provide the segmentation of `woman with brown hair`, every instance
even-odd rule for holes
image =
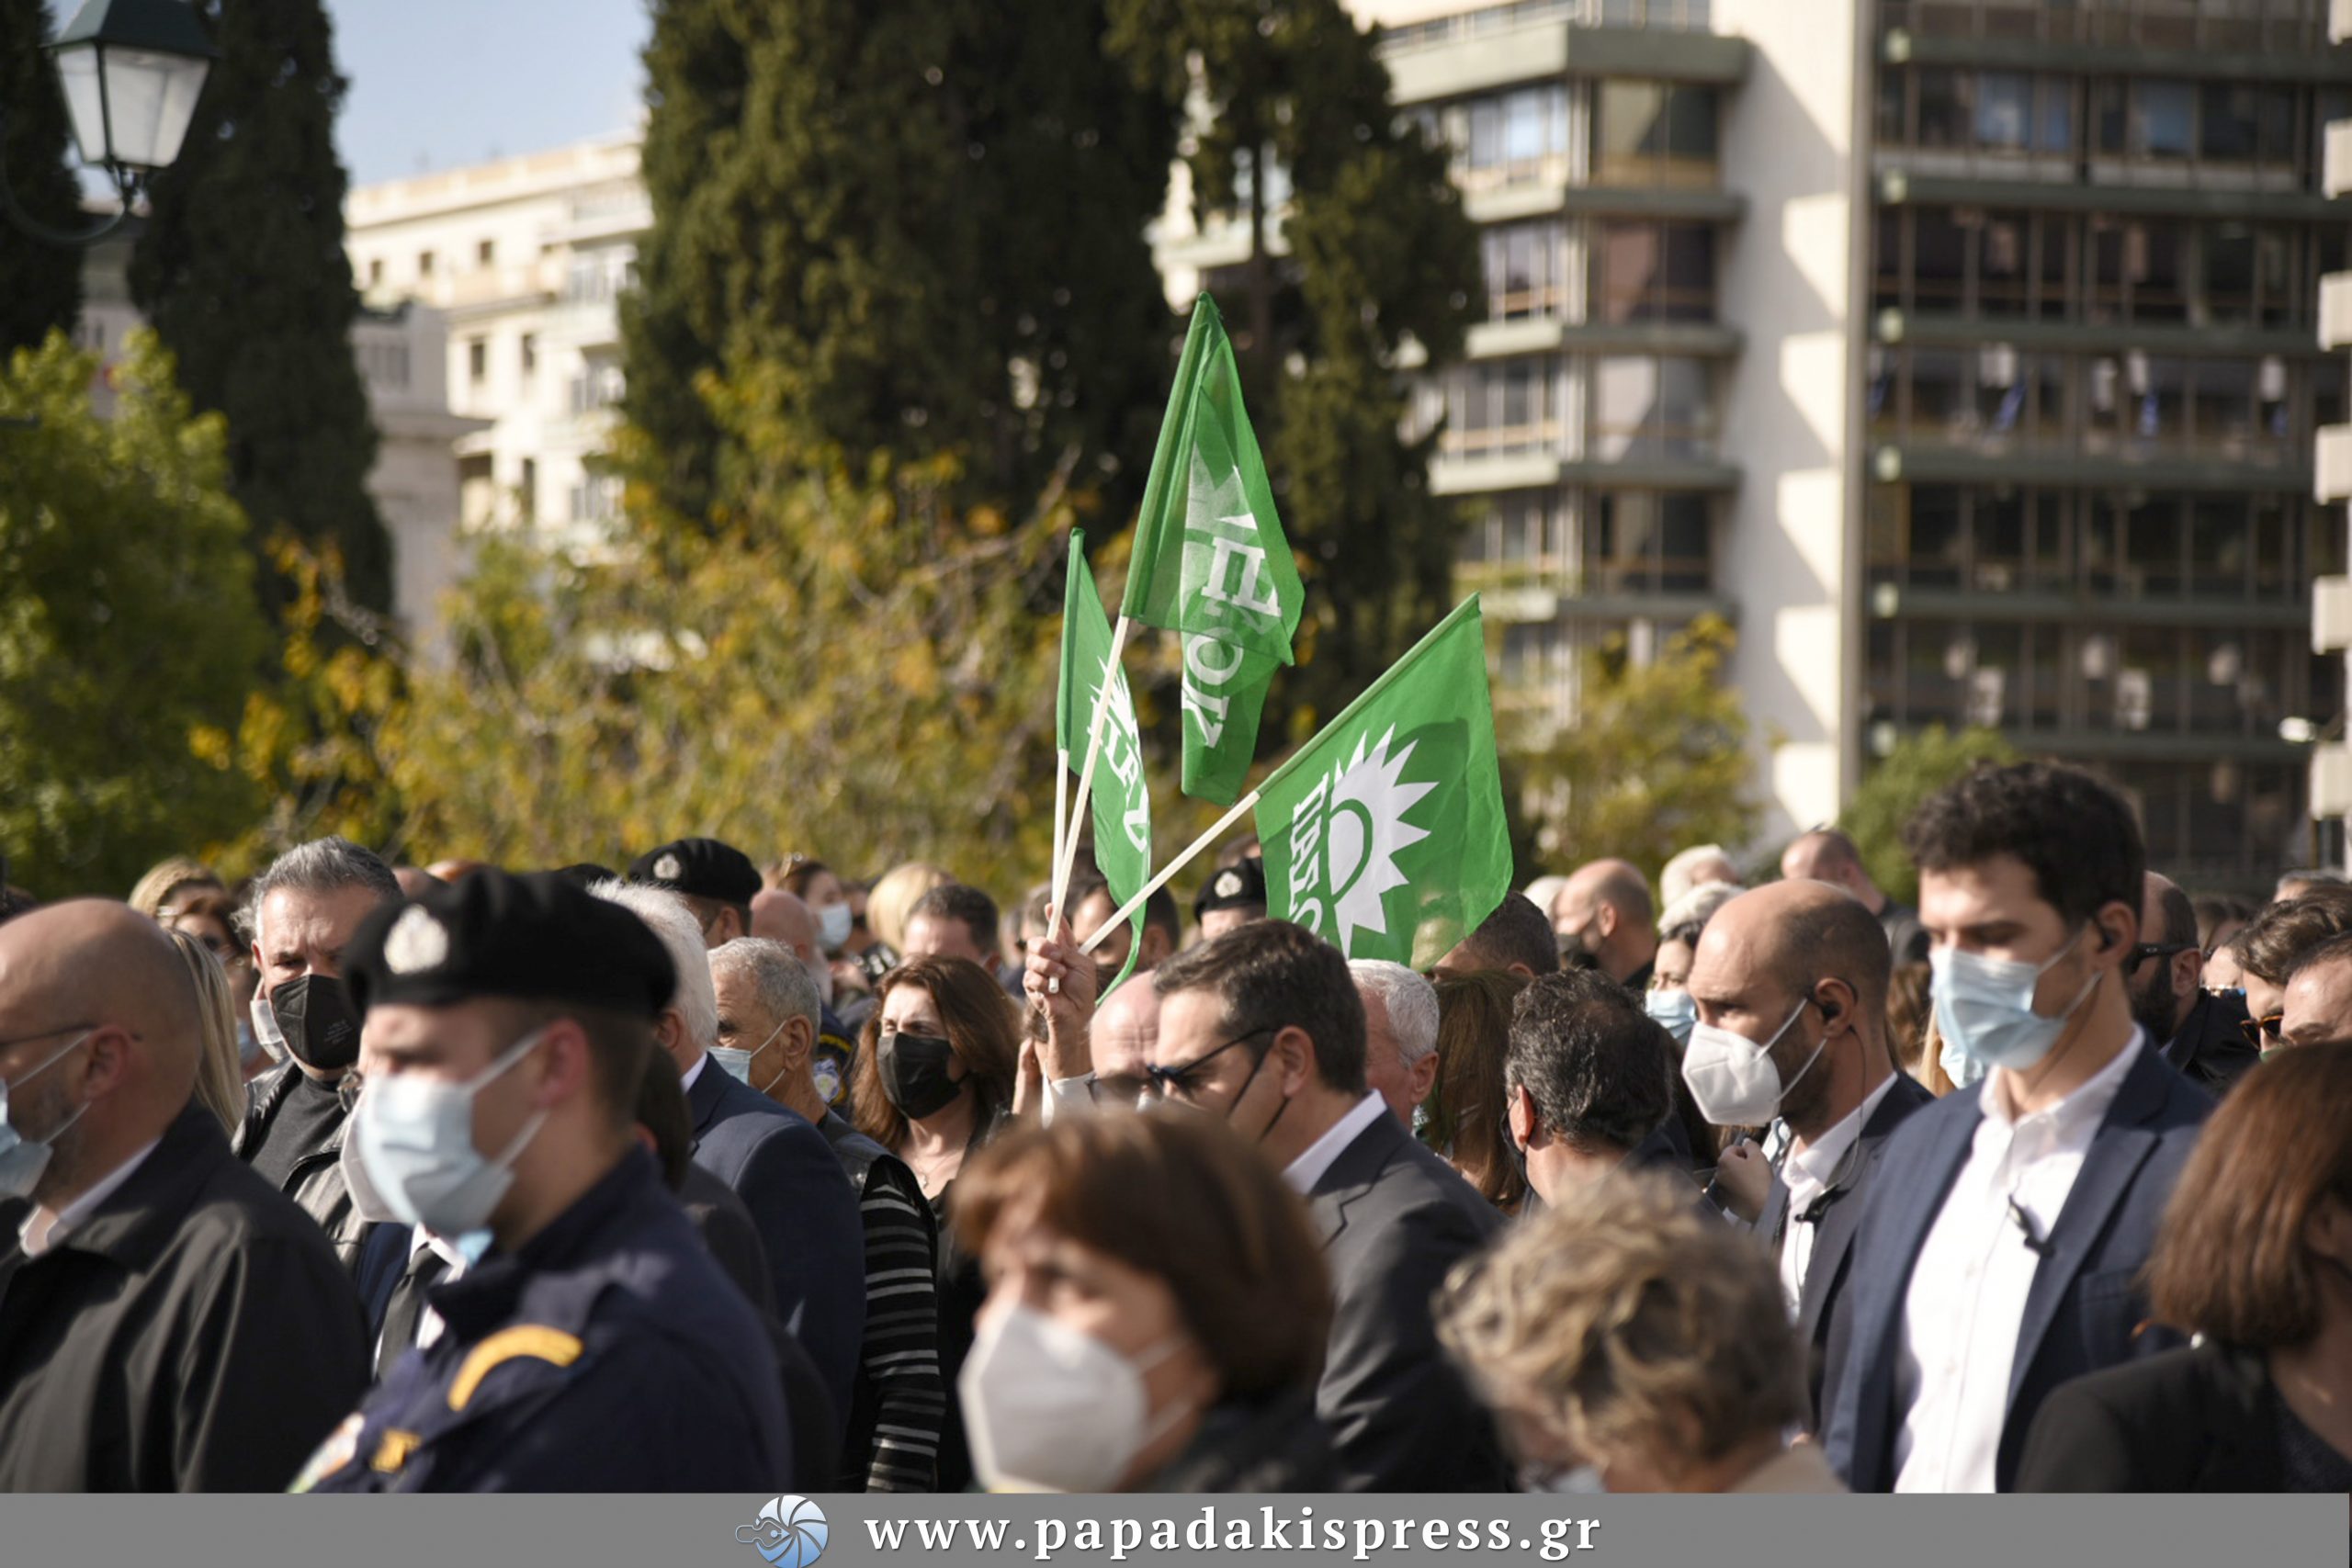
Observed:
[[[1335,1483],[1331,1449],[1313,1408],[1332,1311],[1329,1276],[1304,1205],[1269,1166],[1219,1122],[1198,1116],[1113,1111],[1013,1131],[975,1160],[957,1207],[957,1238],[982,1259],[990,1290],[958,1389],[981,1479],[995,1489],[1249,1493],[1328,1490]]]
[[[987,970],[967,960],[928,956],[908,961],[885,976],[877,987],[876,1010],[865,1024],[852,1072],[852,1108],[856,1128],[911,1168],[939,1224],[939,1358],[942,1378],[952,1387],[972,1342],[974,1318],[984,1292],[976,1259],[955,1244],[950,1220],[955,1188],[967,1155],[991,1140],[1010,1112],[1018,1066],[1021,1021],[1015,1005]],[[970,1477],[970,1459],[952,1400],[939,1451],[939,1491],[961,1491]]]
[[[2343,1492],[2352,1487],[2352,1043],[2282,1051],[2238,1082],[2211,1116],[2175,1189],[2150,1264],[2150,1295],[2157,1319],[2199,1337],[2195,1344],[2069,1382],[2050,1395],[2032,1426],[2016,1483],[2020,1492]]]
[[[1503,1074],[1513,1004],[1528,980],[1503,971],[1475,971],[1437,981],[1439,1080],[1430,1105],[1427,1141],[1485,1198],[1506,1214],[1517,1214],[1528,1190],[1523,1167],[1510,1156],[1515,1152],[1506,1134],[1507,1100]]]

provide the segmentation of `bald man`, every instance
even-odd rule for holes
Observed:
[[[1818,882],[1787,881],[1742,894],[1712,918],[1694,953],[1688,986],[1699,1018],[1683,1056],[1683,1076],[1703,1114],[1720,1127],[1785,1123],[1789,1147],[1754,1228],[1774,1253],[1791,1314],[1811,1348],[1808,1389],[1817,1412],[1835,1305],[1845,1285],[1864,1192],[1876,1177],[1887,1138],[1909,1114],[1933,1099],[1924,1088],[1893,1070],[1886,1043],[1886,1000],[1891,967],[1888,945],[1879,921],[1849,893]],[[1755,1158],[1752,1149],[1725,1161]]]
[[[1864,864],[1859,847],[1851,838],[1837,829],[1817,829],[1798,837],[1784,852],[1781,864],[1783,877],[1791,881],[1810,880],[1828,883],[1850,893],[1879,920],[1896,964],[1928,962],[1928,939],[1915,909],[1892,898],[1877,886]]]
[[[2202,987],[2203,959],[2193,904],[2169,878],[2150,871],[2144,874],[2140,941],[2125,962],[2124,973],[2132,1018],[2147,1033],[2149,1044],[2184,1075],[2218,1096],[2261,1058],[2245,1038],[2244,1026],[2249,1016],[2244,993],[2209,994]]]
[[[168,938],[152,920],[119,904],[82,900],[39,910],[0,928],[0,1083],[6,1083],[6,1131],[0,1131],[0,1492],[280,1491],[366,1386],[368,1363],[360,1303],[324,1233],[302,1210],[232,1156],[218,1122],[193,1096],[201,1031],[194,984]]]
[[[1598,967],[1638,996],[1647,991],[1657,946],[1655,908],[1646,881],[1631,863],[1614,859],[1592,862],[1577,869],[1555,897],[1551,912],[1563,967]]]
[[[1146,1079],[1146,1067],[1158,1038],[1160,998],[1147,977],[1132,976],[1098,1005],[1093,997],[1094,974],[1091,957],[1079,952],[1066,925],[1032,942],[1024,973],[1024,987],[1032,1007],[1044,1010],[1048,1025],[1044,1061],[1048,1089],[1043,1113],[1048,1122],[1058,1113],[1101,1107],[1132,1108],[1138,1104]]]

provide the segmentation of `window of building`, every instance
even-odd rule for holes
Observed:
[[[419,254],[417,267],[419,277],[432,277],[435,273],[435,258],[434,251],[426,250]]]
[[[1471,100],[1464,107],[1465,183],[1476,188],[1503,184],[1565,178],[1568,136],[1567,87],[1556,82]]]
[[[2175,160],[2188,158],[2194,150],[2195,89],[2187,82],[2140,79],[2132,85],[2132,153],[2152,160]]]
[[[520,334],[519,343],[520,373],[526,378],[535,375],[537,367],[537,349],[536,333],[526,333]]]
[[[1593,361],[1591,375],[1593,417],[1590,452],[1603,461],[1633,457],[1699,457],[1711,454],[1714,432],[1709,367],[1706,362],[1676,356],[1602,356]]]
[[[381,257],[375,257],[368,261],[367,268],[368,280],[370,287],[379,286],[383,282],[385,272],[385,263]]]
[[[1464,366],[1453,378],[1444,443],[1449,454],[1465,457],[1505,456],[1560,450],[1564,443],[1558,360],[1540,355]]]
[[[478,386],[487,380],[488,345],[486,339],[476,338],[469,341],[468,344],[469,380]]]
[[[1484,273],[1489,290],[1488,319],[1499,321],[1557,317],[1566,312],[1566,234],[1558,221],[1537,221],[1488,228],[1481,235]]]
[[[1583,592],[1603,596],[1705,592],[1710,586],[1711,503],[1704,495],[1645,491],[1600,491],[1584,496]]]
[[[1715,103],[1713,89],[1696,85],[1609,78],[1599,85],[1595,177],[1599,184],[1624,186],[1707,186],[1714,183],[1718,153]]]
[[[526,457],[521,460],[516,499],[520,517],[526,522],[536,519],[537,513],[537,468],[536,459]]]
[[[1591,243],[1594,270],[1591,313],[1594,320],[1610,322],[1657,320],[1704,321],[1714,319],[1714,231],[1708,225],[1612,220],[1594,224]]]
[[[476,250],[477,265],[487,268],[493,265],[495,253],[494,241],[488,239],[479,241]]]

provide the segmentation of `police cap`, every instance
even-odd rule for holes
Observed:
[[[440,1006],[490,997],[575,1004],[653,1019],[671,1002],[678,976],[664,945],[633,912],[588,893],[557,873],[521,874],[485,868],[453,885],[429,887],[419,897],[380,908],[362,922],[345,958],[349,988],[361,1010],[386,1004]]]
[[[1196,920],[1211,912],[1244,907],[1262,912],[1269,907],[1262,858],[1250,857],[1230,867],[1220,868],[1210,876],[1196,899],[1194,912]]]
[[[763,888],[759,870],[746,854],[723,841],[709,838],[686,838],[662,845],[636,859],[628,871],[628,880],[734,906],[746,906]]]

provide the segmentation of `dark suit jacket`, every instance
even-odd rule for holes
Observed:
[[[1479,1250],[1501,1218],[1447,1163],[1418,1143],[1395,1117],[1383,1114],[1347,1145],[1308,1195],[1308,1205],[1332,1275],[1336,1311],[1315,1406],[1337,1453],[1339,1486],[1348,1491],[1498,1491],[1510,1477],[1491,1421],[1437,1344],[1431,1301],[1456,1262]]]
[[[1818,1430],[1833,1320],[1849,1279],[1855,1236],[1860,1225],[1864,1199],[1872,1185],[1893,1132],[1915,1111],[1933,1103],[1935,1096],[1910,1077],[1897,1072],[1890,1089],[1862,1129],[1819,1201],[1822,1205],[1799,1301],[1797,1327],[1808,1348],[1808,1393],[1813,1422]],[[1776,1176],[1754,1229],[1777,1258],[1789,1216],[1789,1190]]]
[[[2250,1493],[2279,1491],[2283,1481],[2275,1393],[2262,1356],[2210,1341],[2087,1375],[2054,1390],[2032,1424],[2015,1483],[2019,1492],[2116,1493]]]
[[[693,1161],[740,1197],[755,1223],[773,1283],[776,1315],[797,1337],[822,1375],[835,1412],[849,1409],[863,1336],[865,1311],[864,1244],[857,1197],[826,1140],[811,1123],[727,1074],[715,1060],[707,1059],[686,1096],[696,1138]]]
[[[2019,1325],[1996,1467],[1996,1485],[2010,1489],[2028,1428],[2049,1392],[2073,1377],[2173,1347],[2178,1337],[2158,1328],[2142,1332],[2148,1307],[2137,1277],[2149,1256],[2161,1213],[2212,1103],[2152,1050],[2143,1048],[2129,1070],[2046,1239]],[[1882,1156],[1887,1176],[1866,1195],[1853,1249],[1846,1304],[1832,1330],[1837,1374],[1822,1390],[1826,1456],[1853,1491],[1891,1491],[1895,1479],[1894,1447],[1905,1412],[1895,1403],[1896,1368],[1902,1353],[1905,1300],[1918,1255],[1970,1151],[1982,1115],[1976,1092],[1962,1090],[1918,1111],[1895,1131]]]

